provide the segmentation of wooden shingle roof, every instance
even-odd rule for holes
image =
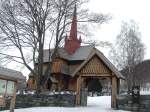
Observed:
[[[58,51],[59,57],[68,61],[83,61],[80,66],[73,70],[74,71],[68,72],[68,75],[71,75],[73,77],[77,74],[84,65],[96,54],[107,66],[117,77],[118,78],[124,79],[123,75],[119,72],[116,68],[100,51],[92,46],[81,46],[81,47],[77,49],[75,53],[71,55],[70,56],[64,48],[59,48]],[[44,56],[43,58],[44,62],[49,62],[48,58],[49,56],[50,50],[45,50],[44,52]],[[53,51],[52,49],[51,52]]]
[[[0,67],[0,78],[3,78],[4,79],[17,81],[18,80],[24,80],[25,78],[21,72],[10,69],[2,67]]]
[[[92,46],[80,46],[82,47],[78,48],[74,54],[70,55],[68,53],[64,48],[59,48],[58,50],[58,54],[60,58],[70,61],[83,60],[85,60],[90,53],[93,48]],[[48,49],[46,50],[44,50],[44,54],[43,59],[44,62],[49,62],[49,56],[50,50]],[[53,50],[50,51],[53,52]]]

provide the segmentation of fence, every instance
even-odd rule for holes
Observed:
[[[57,106],[61,107],[59,106],[66,107],[74,107],[75,105],[75,95],[71,94],[68,94],[64,93],[62,94],[51,94],[53,95],[45,94],[39,94],[41,95],[31,94],[17,95],[16,98],[16,103],[15,108],[25,108],[32,107],[47,106]],[[9,97],[5,99],[6,101],[6,107],[3,108],[3,110],[9,109],[10,101],[11,97],[10,99]]]

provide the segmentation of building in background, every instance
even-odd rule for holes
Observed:
[[[5,105],[5,99],[7,96],[11,97],[10,107],[10,111],[13,112],[15,107],[16,95],[16,93],[17,89],[22,88],[26,85],[26,81],[24,75],[23,77],[22,73],[17,71],[2,67],[0,67],[0,107],[5,107],[6,103]]]

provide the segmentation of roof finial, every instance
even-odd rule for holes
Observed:
[[[77,14],[76,9],[76,5],[75,3],[74,12],[73,16],[76,16],[76,12]]]

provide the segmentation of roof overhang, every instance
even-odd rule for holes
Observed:
[[[25,78],[21,72],[10,69],[2,67],[0,67],[0,79],[6,80],[15,81],[24,80]]]

